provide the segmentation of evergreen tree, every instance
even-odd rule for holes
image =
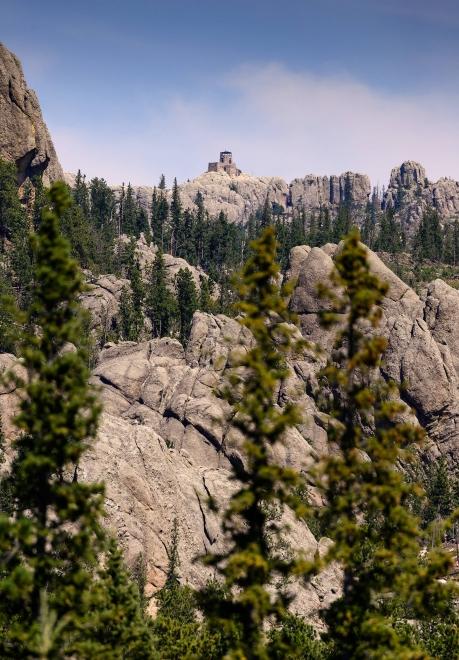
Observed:
[[[269,199],[269,195],[267,194],[262,208],[259,214],[259,220],[258,227],[259,225],[259,230],[263,230],[269,226],[273,225],[272,207],[271,203]]]
[[[370,249],[374,248],[377,238],[376,229],[379,223],[381,212],[381,203],[379,197],[378,189],[374,188],[373,189],[371,200],[367,205],[367,206],[361,232],[362,240]]]
[[[429,466],[424,482],[427,499],[427,503],[424,515],[424,520],[428,523],[437,519],[446,519],[452,514],[456,506],[459,506],[459,502],[455,502],[455,497],[453,480],[451,479],[445,459],[441,458]]]
[[[177,249],[177,255],[183,258],[193,265],[197,264],[196,240],[195,227],[195,219],[193,213],[188,209],[183,212],[182,233],[182,238]]]
[[[207,240],[206,213],[204,206],[204,200],[200,191],[198,191],[195,201],[196,207],[194,230],[194,240],[196,260],[196,264],[199,266],[203,264],[206,244]]]
[[[47,197],[45,188],[43,183],[42,176],[34,176],[31,180],[33,188],[33,204],[31,216],[32,222],[32,227],[34,231],[38,231],[40,225],[42,209],[47,205]]]
[[[82,213],[85,218],[89,217],[90,211],[90,204],[89,191],[88,187],[86,183],[86,178],[79,169],[78,171],[72,191],[74,200],[76,205],[80,208]]]
[[[418,260],[422,260],[427,259],[433,261],[441,261],[443,250],[443,234],[440,222],[439,213],[435,210],[429,207],[424,213],[417,231],[414,237],[413,244],[413,251]]]
[[[209,313],[213,311],[214,307],[213,296],[214,286],[214,282],[208,277],[200,275],[200,281],[199,300],[198,307],[200,311]]]
[[[235,413],[231,423],[243,434],[245,465],[233,464],[234,479],[240,484],[224,513],[222,527],[228,550],[206,556],[206,563],[215,566],[222,577],[228,593],[226,598],[210,596],[206,590],[200,594],[205,613],[231,639],[227,658],[268,658],[264,629],[267,619],[274,617],[281,618],[286,615],[287,598],[281,591],[268,591],[276,575],[288,576],[295,567],[295,562],[281,557],[272,551],[272,539],[281,537],[285,530],[269,516],[269,508],[289,506],[299,514],[303,513],[301,504],[293,494],[293,488],[299,484],[299,476],[294,470],[277,465],[272,459],[272,448],[281,441],[286,430],[300,421],[299,411],[289,403],[282,410],[273,404],[279,386],[288,375],[285,359],[293,348],[292,339],[295,328],[287,323],[293,319],[288,311],[286,296],[288,292],[280,293],[276,284],[279,268],[275,261],[277,248],[274,229],[270,226],[252,246],[252,254],[243,269],[238,287],[240,301],[237,306],[242,315],[240,323],[252,332],[256,344],[250,351],[237,357],[235,366],[247,373],[241,378],[239,369],[232,372],[224,396],[234,407]]]
[[[445,225],[443,242],[444,248],[443,258],[446,263],[456,266],[459,264],[459,222],[456,218],[454,221]]]
[[[136,207],[136,212],[135,235],[139,237],[142,233],[148,245],[151,243],[152,237],[149,219],[148,218],[148,214],[146,210],[142,205],[139,200],[137,200]]]
[[[337,215],[334,221],[332,230],[333,240],[335,243],[339,243],[349,232],[352,226],[352,222],[351,207],[349,201],[343,201],[339,206]]]
[[[12,517],[0,516],[0,654],[6,658],[29,657],[45,623],[53,624],[52,649],[46,657],[58,657],[63,638],[75,632],[85,612],[86,597],[91,580],[90,567],[95,564],[102,534],[99,522],[102,504],[102,488],[95,484],[81,484],[77,478],[77,467],[90,439],[95,435],[100,408],[87,382],[88,374],[84,349],[64,350],[69,343],[78,346],[82,337],[81,317],[78,297],[83,289],[83,282],[76,263],[70,258],[68,242],[59,234],[59,219],[70,202],[64,184],[55,184],[49,192],[54,211],[45,209],[34,244],[36,263],[33,297],[26,321],[27,330],[21,339],[19,353],[28,375],[26,383],[15,377],[16,384],[23,389],[20,411],[14,421],[21,433],[15,442],[16,456],[12,465],[10,481],[14,500],[14,513]]]
[[[153,243],[163,250],[168,246],[168,239],[169,231],[168,227],[169,211],[169,203],[168,205],[166,194],[163,188],[159,188],[157,192],[154,188],[152,203],[152,207],[151,212],[152,216],[151,225],[152,223]]]
[[[185,344],[188,339],[190,334],[193,315],[198,307],[198,295],[191,271],[187,268],[179,270],[176,281],[177,301],[177,311],[179,327],[179,337],[182,344]]]
[[[26,214],[19,200],[16,176],[16,168],[14,163],[6,162],[0,159],[0,251],[5,252],[5,239],[11,240],[12,236],[18,232],[22,232],[23,228],[27,226],[27,219]]]
[[[376,250],[383,251],[395,254],[403,250],[405,242],[402,229],[400,224],[395,218],[395,210],[389,207],[381,216],[379,230],[379,232],[374,246]],[[369,234],[369,238],[371,239],[371,234]]]
[[[14,303],[15,301],[10,280],[6,276],[3,268],[0,267],[0,352],[7,352],[14,353],[17,339],[18,324],[14,312]]]
[[[172,328],[173,321],[176,311],[176,305],[174,297],[167,285],[167,273],[163,254],[160,248],[158,249],[150,272],[146,300],[146,311],[152,325],[152,332],[154,337],[161,337],[170,335]]]
[[[409,500],[420,491],[414,484],[407,483],[398,465],[410,457],[408,450],[423,438],[419,428],[397,420],[406,407],[396,400],[397,387],[374,378],[387,342],[384,338],[368,333],[368,327],[377,326],[381,313],[379,306],[388,287],[370,272],[365,246],[360,243],[358,231],[352,231],[335,260],[335,270],[332,281],[340,295],[322,287],[321,293],[331,301],[333,310],[322,313],[322,321],[327,328],[339,321],[342,328],[337,334],[336,353],[338,363],[329,363],[322,373],[321,385],[331,398],[334,418],[329,427],[329,437],[341,451],[326,458],[323,465],[324,495],[328,504],[322,516],[327,526],[327,534],[334,542],[326,559],[340,561],[344,572],[343,593],[326,612],[330,638],[334,643],[334,658],[377,658],[386,657],[425,658],[417,644],[395,630],[390,603],[405,607],[412,621],[434,616],[447,611],[451,589],[437,580],[447,573],[450,560],[446,553],[439,551],[429,553],[424,564],[420,560],[420,540],[423,536],[418,519],[409,511]]]
[[[100,228],[113,225],[113,218],[115,207],[115,198],[113,192],[104,179],[96,178],[91,180],[89,188],[90,190],[90,195],[91,217],[95,225]]]
[[[158,189],[163,191],[164,190],[166,189],[166,183],[164,174],[161,174],[158,186]]]
[[[143,311],[145,296],[145,291],[140,266],[136,252],[136,242],[133,236],[130,241],[123,246],[121,250],[121,256],[122,272],[125,277],[130,280],[130,287],[125,286],[121,294],[119,311],[121,336],[123,340],[132,341],[138,341],[142,331],[144,323]]]
[[[122,222],[121,227],[122,233],[123,233],[129,236],[134,236],[138,237],[139,234],[137,230],[137,208],[133,190],[131,185],[129,182],[126,192],[123,205]]]
[[[317,245],[322,246],[327,243],[332,241],[332,231],[330,213],[329,208],[320,208],[319,214],[317,234]]]
[[[170,251],[173,256],[179,255],[182,249],[182,243],[184,238],[182,232],[182,208],[178,186],[176,177],[174,179],[172,193],[171,203],[170,207],[171,221]]]
[[[90,602],[83,631],[72,649],[78,658],[109,658],[115,660],[129,658],[148,660],[156,658],[153,646],[153,638],[150,623],[143,611],[141,595],[125,566],[121,552],[115,541],[111,540],[108,545],[105,568],[99,570],[99,579],[93,583]]]

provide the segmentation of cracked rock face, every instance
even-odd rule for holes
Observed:
[[[183,581],[198,587],[212,574],[194,559],[210,549],[219,549],[223,542],[217,517],[205,505],[210,495],[223,507],[232,493],[231,465],[243,463],[242,438],[230,425],[232,409],[216,395],[226,366],[231,365],[233,346],[245,351],[251,344],[251,335],[235,319],[196,312],[187,350],[174,338],[105,345],[93,373],[92,382],[99,387],[104,409],[98,436],[81,464],[80,478],[106,482],[107,525],[115,532],[131,564],[142,552],[147,562],[148,594],[152,594],[164,584],[168,549],[175,518],[180,528],[179,551]],[[459,362],[459,293],[440,280],[432,281],[422,299],[390,271],[373,253],[368,253],[372,270],[389,284],[379,331],[389,339],[381,370],[383,376],[406,382],[403,397],[413,408],[414,418],[427,429],[430,439],[424,450],[429,461],[443,454],[452,465],[457,464],[459,449],[459,401],[457,373]],[[306,473],[327,450],[326,416],[318,410],[312,395],[318,370],[325,360],[307,349],[290,363],[290,376],[276,395],[276,406],[295,401],[304,413],[303,422],[289,431],[283,445],[275,448],[275,460]],[[340,245],[328,245],[321,249],[299,246],[292,251],[289,275],[298,281],[289,303],[299,316],[301,333],[312,342],[319,342],[329,353],[334,336],[320,328],[318,314],[325,303],[317,298],[315,284],[327,278]],[[305,588],[295,588],[294,608],[314,620],[320,608],[335,598],[340,588],[340,572],[334,565]],[[308,555],[324,552],[328,540],[314,538],[306,524],[293,520],[287,511],[290,543]],[[0,406],[8,435],[12,432],[9,420],[17,402],[15,391],[0,391]],[[110,275],[98,279],[99,295],[110,302],[117,294],[118,284]],[[1,370],[14,365],[12,356],[2,355]],[[311,499],[320,504],[319,494],[311,488]]]
[[[93,480],[102,479],[106,481],[108,521],[117,534],[126,551],[128,561],[133,561],[141,551],[147,557],[149,589],[153,592],[163,584],[167,563],[167,550],[175,518],[179,522],[181,570],[184,580],[196,586],[203,585],[211,573],[193,559],[209,550],[220,548],[222,541],[218,519],[206,506],[210,495],[223,507],[234,487],[230,479],[231,463],[244,461],[240,436],[229,426],[230,408],[215,393],[225,367],[231,359],[231,345],[250,346],[251,336],[234,319],[199,313],[195,315],[190,341],[186,352],[176,339],[166,338],[136,344],[128,342],[109,346],[102,351],[99,362],[93,373],[93,382],[100,387],[104,413],[97,442],[81,464],[82,478]],[[283,446],[276,449],[276,459],[303,472],[317,460],[325,445],[326,433],[310,414],[306,416],[304,424],[290,431]],[[307,355],[292,368],[291,377],[278,394],[279,403],[296,399],[304,409],[318,417],[314,404],[304,393],[304,384],[312,375],[315,359]],[[338,590],[339,572],[332,566],[326,575],[306,590],[298,590],[296,608],[314,615],[322,603],[333,598]],[[305,524],[295,521],[287,512],[286,519],[291,528],[289,537],[293,546],[310,557],[320,546]]]
[[[223,505],[231,494],[230,465],[244,460],[241,438],[230,426],[231,409],[216,394],[225,367],[231,363],[231,346],[249,348],[251,336],[235,319],[196,312],[191,335],[186,351],[177,340],[167,338],[139,343],[110,345],[102,351],[92,379],[100,386],[105,410],[97,442],[81,468],[87,479],[106,479],[109,524],[115,528],[131,562],[142,551],[147,557],[150,589],[153,593],[162,583],[167,562],[167,548],[174,520],[178,519],[181,532],[180,551],[183,579],[194,585],[202,585],[210,573],[192,558],[210,549],[217,549],[222,542],[218,519],[205,506],[209,494]],[[421,298],[390,271],[375,254],[369,253],[371,267],[390,287],[384,303],[380,330],[389,340],[382,368],[382,376],[407,381],[403,397],[413,408],[416,418],[429,432],[430,440],[425,451],[431,460],[442,453],[453,465],[459,454],[459,401],[456,367],[459,357],[457,292],[438,279],[429,286],[425,299]],[[291,363],[291,375],[277,395],[278,406],[290,401],[297,401],[304,413],[304,422],[289,432],[284,445],[277,448],[275,454],[277,460],[304,472],[327,450],[326,417],[317,410],[311,392],[321,361],[311,352]],[[297,285],[291,299],[291,306],[299,315],[302,334],[313,342],[318,341],[328,352],[332,345],[332,335],[319,327],[318,314],[324,303],[316,298],[315,285],[329,275],[338,246],[328,245],[323,249],[301,246],[293,250],[290,273],[297,278]],[[314,617],[322,603],[332,600],[339,590],[339,571],[333,566],[306,589],[296,589],[295,609]],[[319,551],[326,540],[316,540],[304,524],[289,519],[292,545],[308,554]],[[320,503],[319,495],[311,490],[310,496]]]
[[[415,231],[427,207],[432,207],[437,210],[444,220],[451,220],[459,217],[459,182],[444,177],[435,182],[429,181],[424,168],[420,164],[413,161],[406,161],[399,167],[394,168],[391,173],[389,185],[384,196],[383,207],[394,209],[406,232],[410,235]]]
[[[18,185],[22,184],[26,178],[43,173],[43,180],[48,186],[52,181],[63,179],[63,172],[57,157],[56,152],[46,125],[43,119],[39,103],[35,92],[29,89],[25,80],[21,64],[15,55],[0,43],[0,157],[16,163],[18,171]]]

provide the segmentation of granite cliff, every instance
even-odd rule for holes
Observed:
[[[59,179],[63,179],[63,172],[48,130],[43,118],[38,100],[34,91],[28,88],[23,72],[21,64],[16,56],[0,43],[0,158],[15,162],[17,166],[19,186],[27,178],[41,173],[46,184]]]
[[[152,594],[163,584],[167,562],[167,550],[175,518],[179,522],[181,570],[184,581],[200,586],[210,574],[193,558],[221,542],[218,518],[205,507],[209,494],[223,504],[231,492],[230,463],[244,460],[240,436],[230,427],[231,409],[215,393],[235,346],[249,346],[252,337],[233,319],[196,312],[189,342],[185,348],[174,337],[104,345],[91,378],[99,388],[104,410],[98,437],[80,467],[80,479],[106,481],[107,525],[116,533],[131,564],[141,553],[147,561],[148,594]],[[369,253],[372,270],[391,286],[384,301],[380,332],[389,339],[381,370],[383,376],[407,383],[403,396],[413,409],[413,418],[427,430],[430,438],[423,451],[426,462],[443,455],[452,466],[459,460],[459,292],[438,279],[428,285],[421,297],[394,275],[374,253]],[[328,278],[338,246],[329,244],[321,248],[297,247],[292,250],[289,276],[298,280],[289,305],[299,316],[301,334],[311,342],[319,342],[326,352],[320,358],[310,349],[290,362],[290,376],[277,395],[277,406],[293,400],[303,409],[303,422],[290,431],[276,458],[305,473],[327,450],[327,416],[318,410],[313,394],[318,370],[331,349],[332,335],[321,329],[317,317],[323,303],[316,294],[316,284]],[[295,608],[314,618],[320,608],[339,592],[340,574],[333,565],[306,589],[296,589]],[[98,282],[99,292],[89,291],[82,300],[97,320],[103,317],[107,301],[123,284],[108,274]],[[305,524],[290,519],[292,545],[308,554],[323,551],[328,540],[315,537]],[[14,391],[3,389],[0,398],[0,407],[7,433],[12,430],[8,421],[17,399]],[[4,369],[14,364],[14,357],[3,354],[0,363]],[[309,496],[320,504],[320,497],[311,486]]]

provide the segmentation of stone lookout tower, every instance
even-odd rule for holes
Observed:
[[[225,172],[229,175],[234,177],[241,175],[241,170],[239,170],[233,160],[232,153],[229,151],[220,152],[220,157],[218,162],[210,162],[208,166],[208,172]]]

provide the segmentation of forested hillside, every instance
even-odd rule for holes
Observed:
[[[168,186],[164,176],[148,193],[130,184],[112,187],[101,176],[88,180],[80,171],[67,186],[35,96],[27,87],[18,60],[0,48],[1,135],[0,198],[0,654],[2,658],[130,659],[417,659],[459,657],[459,248],[458,185],[447,178],[431,184],[420,166],[410,160],[392,171],[388,190],[371,192],[369,178],[361,174],[295,179],[288,185],[278,177],[250,177],[233,165],[231,172],[211,170],[193,181]]]

